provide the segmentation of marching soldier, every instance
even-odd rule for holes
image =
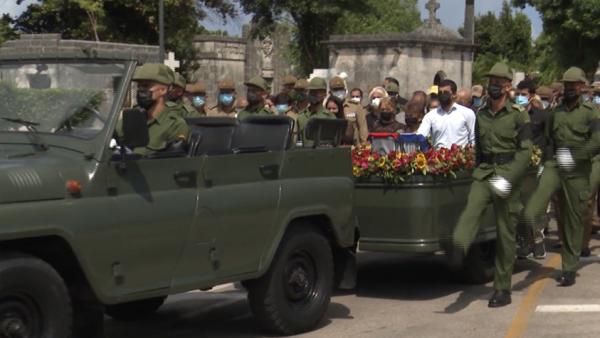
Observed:
[[[488,304],[489,307],[501,307],[511,303],[511,281],[516,249],[515,236],[518,214],[522,207],[520,200],[520,184],[531,160],[532,148],[530,121],[529,115],[524,108],[511,102],[508,95],[511,89],[512,73],[508,66],[502,63],[496,63],[487,75],[489,79],[489,104],[480,110],[476,124],[476,145],[478,165],[473,173],[473,181],[466,206],[459,219],[452,238],[453,246],[448,252],[452,263],[457,264],[462,261],[477,233],[482,216],[487,207],[491,202],[495,211],[497,226],[496,251],[494,281],[494,293]]]
[[[562,194],[559,200],[559,208],[564,214],[564,225],[560,230],[563,243],[562,248],[562,274],[557,280],[560,286],[570,286],[575,284],[576,271],[582,249],[582,242],[584,234],[584,221],[583,217],[590,198],[590,188],[589,184],[592,159],[598,152],[600,145],[600,112],[591,104],[581,102],[581,95],[586,83],[585,73],[577,67],[571,67],[564,74],[562,80],[564,87],[563,102],[551,112],[547,130],[548,141],[550,145],[547,149],[548,157],[540,179],[540,183],[531,197],[525,210],[524,216],[527,221],[531,223],[544,211],[552,193],[560,189]]]
[[[235,106],[234,106],[236,95],[235,88],[235,84],[232,78],[228,77],[224,77],[218,84],[218,91],[217,105],[210,107],[207,115],[217,117],[227,117],[236,118],[236,113]]]
[[[249,81],[245,83],[247,90],[247,94],[248,106],[237,115],[238,119],[242,119],[252,115],[273,115],[272,111],[266,106],[266,100],[268,96],[268,86],[266,81],[261,76],[256,76]]]

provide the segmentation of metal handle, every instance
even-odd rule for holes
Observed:
[[[196,171],[190,170],[192,171],[176,171],[173,176],[174,180],[178,183],[184,185],[189,185],[195,183],[196,175],[197,175]]]
[[[267,179],[275,179],[279,178],[279,165],[275,164],[270,164],[266,165],[262,165],[258,168],[262,176]]]

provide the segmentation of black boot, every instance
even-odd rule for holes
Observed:
[[[506,290],[495,290],[495,291],[491,299],[489,300],[488,307],[493,308],[507,306],[505,305],[511,304],[512,300],[511,299],[511,295],[510,291]]]
[[[557,282],[559,283],[559,286],[566,287],[571,286],[575,284],[576,273],[574,272],[563,272],[559,278],[557,278]]]
[[[582,257],[590,257],[591,255],[591,249],[588,247],[586,247],[582,249],[580,255]]]

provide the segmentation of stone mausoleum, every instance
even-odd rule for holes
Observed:
[[[326,43],[330,51],[330,63],[329,76],[344,72],[348,74],[347,80],[349,87],[357,87],[367,90],[380,83],[386,76],[396,77],[400,83],[400,95],[407,97],[416,90],[425,90],[445,78],[453,79],[459,87],[471,87],[473,57],[475,46],[473,42],[473,0],[466,0],[465,27],[465,37],[442,25],[435,15],[440,6],[437,1],[431,0],[425,5],[429,12],[429,17],[420,27],[409,33],[374,34],[366,35],[333,35]]]

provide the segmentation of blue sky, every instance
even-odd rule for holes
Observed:
[[[438,0],[441,6],[437,13],[442,23],[447,26],[456,30],[463,24],[465,0]],[[228,31],[230,35],[241,35],[242,25],[249,21],[250,17],[243,14],[236,18],[230,19],[225,25],[216,13],[209,13],[209,16],[201,23],[207,28],[213,30],[219,29]],[[475,0],[475,9],[476,15],[480,14],[484,14],[490,11],[494,13],[499,13],[502,6],[502,0]],[[23,5],[17,6],[15,0],[0,0],[0,13],[8,13],[12,15],[18,14],[25,8],[28,3],[34,2],[34,0],[26,0]],[[532,22],[532,34],[535,39],[542,32],[542,23],[539,13],[531,7],[527,7],[522,11],[528,16]],[[425,8],[426,0],[418,0],[418,7],[421,11],[421,15],[424,20],[428,16],[428,12]]]

